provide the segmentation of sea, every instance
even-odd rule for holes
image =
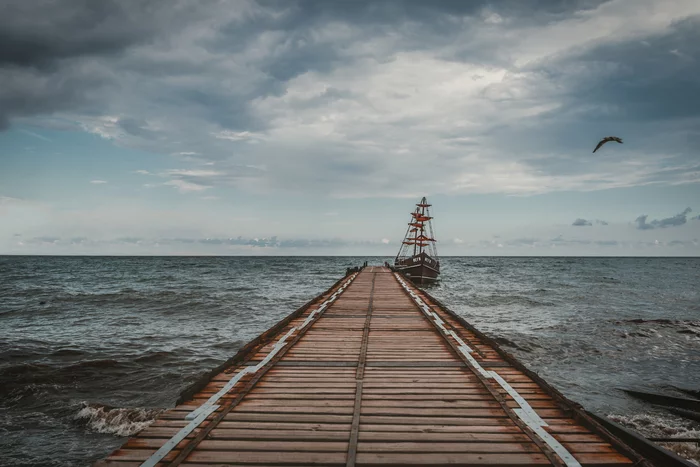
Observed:
[[[345,269],[365,262],[377,265],[393,259],[381,257],[38,257],[0,256],[0,466],[87,466],[111,452],[175,402],[180,392],[209,370],[235,354],[240,347],[343,277]],[[428,291],[489,336],[566,395],[592,412],[610,417],[649,436],[700,437],[700,425],[628,397],[621,388],[680,394],[679,389],[700,390],[700,258],[490,257],[443,257],[441,281]],[[697,443],[669,443],[665,446],[699,463],[700,449]]]

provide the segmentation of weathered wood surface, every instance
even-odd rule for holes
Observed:
[[[262,371],[246,376],[216,403],[221,406],[157,464],[189,466],[220,465],[293,466],[322,465],[459,465],[520,466],[563,465],[557,456],[543,451],[541,442],[521,427],[511,413],[519,405],[505,390],[496,386],[489,388],[455,351],[404,290],[393,273],[384,267],[366,267],[339,297],[304,329],[291,334],[289,344]],[[503,358],[501,354],[416,289],[412,289],[429,305],[431,310],[472,349],[475,360],[486,369],[495,369],[529,404],[548,425],[545,429],[584,466],[617,466],[634,464],[632,460],[611,444],[605,434],[593,432],[546,390]],[[304,323],[337,289],[337,285],[299,315],[282,326],[277,335],[253,348],[240,362],[214,376],[194,397],[167,412],[97,465],[123,467],[140,465],[190,421],[184,418],[227,384],[235,374],[264,360],[281,337]]]

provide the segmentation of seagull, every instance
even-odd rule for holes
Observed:
[[[593,153],[594,153],[606,143],[612,141],[622,144],[623,142],[621,138],[613,136],[610,136],[603,138],[597,145],[593,151]]]

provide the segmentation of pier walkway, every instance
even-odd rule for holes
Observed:
[[[178,406],[163,413],[155,422],[96,465],[109,467],[152,466],[256,465],[261,466],[479,465],[498,466],[621,466],[639,462],[641,458],[586,417],[584,413],[511,358],[487,338],[386,267],[369,267],[351,275],[248,345],[201,384],[184,395]]]

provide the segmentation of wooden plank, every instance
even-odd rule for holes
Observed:
[[[423,425],[427,424],[440,425],[507,425],[513,423],[504,413],[503,417],[482,418],[472,417],[474,418],[458,417],[430,417],[394,416],[361,416],[361,423],[366,424],[418,424]]]
[[[280,414],[285,413],[297,413],[302,414],[306,413],[317,414],[351,415],[353,412],[353,407],[342,406],[338,407],[320,406],[301,406],[297,405],[291,406],[279,406],[257,405],[247,405],[243,407],[239,405],[236,409],[236,413],[276,413]]]
[[[197,450],[222,451],[231,451],[230,457],[235,459],[237,451],[283,451],[306,452],[346,452],[348,448],[348,441],[318,441],[320,440],[306,441],[252,440],[212,439],[205,439],[198,444]],[[160,440],[145,438],[133,438],[126,447],[133,449],[156,449],[162,445]],[[177,446],[179,450],[187,443],[184,441]]]
[[[420,455],[416,453],[372,453],[358,453],[358,464],[365,466],[386,465],[390,464],[399,465],[411,465],[448,466],[454,465],[471,466],[488,466],[511,467],[551,465],[549,459],[541,454],[524,453],[512,454],[458,453],[432,453]]]
[[[363,380],[367,355],[368,340],[372,317],[373,307],[373,302],[376,279],[376,274],[373,274],[366,319],[364,325],[361,347],[357,368],[355,376],[356,380],[356,393],[353,411],[353,417],[346,459],[346,467],[355,467],[358,443],[360,418],[362,406]]]
[[[540,452],[538,447],[533,442],[523,442],[517,443],[509,442],[495,443],[471,442],[469,443],[457,442],[384,442],[362,441],[357,449],[361,453],[395,452],[402,453],[446,453],[450,452],[459,453],[536,453]]]
[[[349,430],[341,431],[342,430],[327,431],[307,429],[308,430],[294,429],[236,429],[218,428],[210,433],[208,439],[225,439],[248,440],[270,439],[281,440],[305,440],[346,441],[349,437]],[[177,428],[162,428],[158,427],[154,428],[148,427],[139,434],[139,438],[157,438],[168,439],[177,432]]]

